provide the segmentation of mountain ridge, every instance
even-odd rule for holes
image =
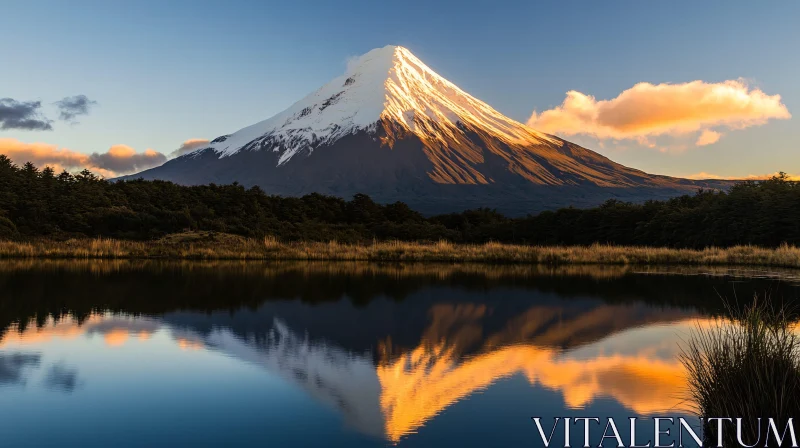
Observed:
[[[650,174],[624,166],[590,150],[551,135],[541,133],[507,117],[440,76],[403,47],[389,46],[370,51],[351,64],[346,72],[273,117],[211,141],[208,146],[172,160],[159,167],[121,179],[161,179],[183,184],[226,183],[237,182],[246,186],[258,185],[268,193],[296,196],[314,192],[346,197],[360,192],[380,201],[404,201],[426,213],[490,206],[514,215],[568,206],[593,206],[611,198],[634,201],[667,198],[702,188],[723,188],[730,184],[723,181],[694,181]]]

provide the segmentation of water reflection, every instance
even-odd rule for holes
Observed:
[[[515,386],[557,394],[559,401],[516,403],[517,436],[534,443],[536,435],[528,425],[530,415],[587,409],[612,401],[622,415],[690,415],[692,408],[685,395],[686,375],[678,359],[679,343],[696,325],[709,325],[720,304],[716,293],[733,287],[729,271],[711,276],[653,272],[644,276],[619,267],[558,270],[526,267],[432,266],[397,266],[329,264],[255,265],[102,263],[9,265],[0,268],[0,314],[7,324],[0,340],[0,386],[31,389],[36,371],[41,389],[72,393],[89,392],[100,378],[84,372],[115,350],[133,364],[136,374],[159,382],[160,357],[168,345],[184,353],[182,359],[199,359],[207,354],[218,354],[235,363],[255,367],[285,388],[296,389],[339,418],[345,430],[368,438],[355,441],[342,434],[327,435],[326,443],[352,446],[377,442],[401,443],[419,436],[443,414],[514,379],[525,380]],[[797,292],[792,283],[753,279],[734,284],[739,294],[766,289],[787,297]],[[219,384],[248,380],[188,369],[171,364],[184,378],[205,377]],[[482,418],[505,411],[495,407],[473,409]],[[123,407],[130,398],[122,394],[103,398]],[[442,431],[456,443],[462,435],[443,427]],[[88,352],[82,360],[69,360],[70,353]],[[89,402],[78,402],[77,413]],[[273,441],[277,434],[261,434]]]
[[[532,386],[540,385],[550,390],[559,392],[568,408],[581,409],[599,397],[610,397],[638,415],[646,416],[663,412],[688,412],[686,397],[682,393],[686,379],[683,367],[677,360],[677,337],[698,321],[689,320],[647,329],[634,329],[600,338],[595,342],[579,346],[572,350],[560,350],[530,343],[520,343],[507,346],[488,346],[473,357],[459,358],[459,343],[445,339],[429,340],[394,361],[378,367],[377,372],[381,385],[381,407],[386,420],[386,435],[396,442],[460,399],[487,388],[499,380],[517,374],[522,374]],[[663,339],[653,340],[651,331],[662,332]]]
[[[63,364],[54,364],[49,369],[44,379],[44,385],[48,388],[65,392],[73,392],[79,383],[77,369],[71,368]]]
[[[33,367],[38,367],[40,364],[40,355],[33,353],[0,353],[0,386],[6,385],[25,384],[25,377],[22,370]]]
[[[71,319],[48,323],[40,329],[30,325],[22,333],[10,332],[0,343],[0,348],[36,346],[52,340],[100,337],[109,348],[120,347],[130,340],[147,341],[154,332],[165,331],[181,350],[213,350],[255,365],[298,385],[317,400],[341,412],[347,424],[365,433],[398,441],[459,400],[515,374],[523,374],[532,386],[539,385],[560,393],[569,408],[580,409],[600,396],[611,397],[640,416],[669,411],[687,411],[685,397],[678,395],[685,383],[685,373],[676,358],[678,338],[701,319],[680,320],[664,325],[632,329],[597,337],[595,341],[567,351],[535,343],[537,338],[508,339],[512,329],[483,338],[475,326],[464,325],[449,333],[440,325],[443,319],[451,325],[460,319],[473,320],[484,315],[486,307],[461,306],[431,309],[433,321],[417,347],[374,364],[370,353],[352,353],[341,347],[312,339],[293,330],[276,318],[265,333],[241,337],[222,327],[203,333],[148,319],[95,314],[81,324]],[[39,365],[40,356],[19,353],[0,359],[0,376],[6,383],[23,381],[22,368]],[[45,380],[50,387],[73,391],[77,382],[77,371],[53,364]],[[475,342],[475,338],[485,339],[485,345],[472,356],[462,356],[464,349]],[[382,343],[379,350],[386,355],[388,343]]]

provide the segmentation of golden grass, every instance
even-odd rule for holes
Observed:
[[[444,241],[433,243],[415,243],[394,241],[365,244],[343,244],[335,242],[280,242],[272,238],[250,239],[232,235],[205,233],[186,233],[167,236],[159,240],[144,242],[107,239],[73,239],[64,241],[38,240],[26,242],[0,241],[0,258],[141,259],[240,260],[305,260],[328,261],[458,262],[501,263],[556,265],[581,264],[637,265],[758,266],[800,268],[800,248],[786,245],[774,249],[751,246],[738,246],[726,249],[710,248],[700,250],[599,245],[585,246],[530,246],[493,243],[479,244],[456,244]]]

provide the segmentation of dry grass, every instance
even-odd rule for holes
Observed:
[[[769,301],[757,302],[739,311],[731,310],[731,320],[719,320],[709,328],[698,328],[682,354],[681,359],[689,374],[691,394],[699,416],[745,416],[742,431],[748,444],[757,439],[758,446],[779,446],[761,440],[761,424],[755,417],[774,418],[779,428],[783,429],[788,421],[800,414],[800,342],[790,310],[774,306]],[[723,435],[724,446],[737,446],[735,433],[731,427]],[[708,442],[717,441],[717,429],[711,425],[705,425],[705,437]]]
[[[481,244],[455,244],[444,241],[435,243],[375,242],[368,244],[341,244],[334,241],[325,243],[315,242],[283,243],[272,238],[250,239],[232,235],[199,232],[171,235],[156,241],[143,242],[105,239],[75,239],[63,241],[39,240],[27,242],[0,241],[0,258],[139,259],[255,260],[310,260],[426,262],[465,262],[561,265],[574,264],[637,265],[755,266],[800,268],[800,248],[786,245],[773,249],[750,246],[739,246],[725,249],[713,248],[698,250],[640,247],[623,247],[602,245],[582,246],[530,246],[493,243]]]

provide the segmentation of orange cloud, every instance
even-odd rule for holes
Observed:
[[[717,142],[721,138],[722,134],[711,130],[706,129],[702,131],[696,142],[696,146],[704,146],[713,144]]]
[[[104,335],[104,339],[107,345],[113,347],[117,347],[123,345],[128,340],[129,334],[127,330],[123,328],[116,329],[116,328],[109,332]]]
[[[684,177],[688,179],[699,180],[707,180],[711,179],[720,180],[728,180],[732,178],[728,177],[724,177],[716,174],[704,172],[697,173],[685,176]]]
[[[779,175],[781,173],[775,172],[776,173],[769,174],[755,175],[751,174],[743,178],[745,180],[766,180]],[[800,181],[800,175],[792,174],[787,174],[787,180],[794,181]]]
[[[114,145],[107,152],[87,154],[45,143],[26,143],[15,139],[5,138],[0,140],[0,154],[5,154],[15,163],[20,164],[31,162],[40,167],[49,166],[57,170],[79,171],[85,168],[107,178],[139,171],[163,164],[166,160],[166,156],[151,149],[147,149],[142,153],[138,153],[131,147],[124,145]]]
[[[45,326],[40,328],[33,322],[28,325],[24,332],[20,332],[18,328],[12,327],[0,339],[0,349],[6,348],[10,345],[35,345],[49,342],[54,339],[73,339],[85,333],[85,328],[81,328],[72,317],[68,317],[57,322],[51,318],[47,319]],[[97,315],[91,315],[82,323],[87,326],[101,322],[101,316]]]
[[[714,179],[721,180],[766,180],[779,175],[780,173],[778,172],[767,174],[756,175],[752,174],[745,176],[723,176],[711,173],[703,172],[684,176],[689,179],[702,180]],[[800,181],[800,175],[792,174],[788,174],[787,180],[794,181]]]
[[[176,340],[177,344],[181,350],[202,350],[205,348],[205,344],[201,341],[178,337]]]
[[[563,103],[555,108],[539,113],[534,111],[526,124],[544,132],[565,135],[587,134],[600,139],[627,139],[640,140],[663,135],[678,136],[700,132],[697,144],[702,146],[716,142],[723,134],[709,129],[713,127],[726,127],[730,129],[741,129],[765,124],[769,119],[790,119],[791,115],[779,95],[768,95],[756,88],[752,89],[742,80],[731,80],[718,83],[709,83],[698,80],[679,84],[661,84],[639,83],[612,99],[598,101],[595,97],[576,91],[569,91]]]
[[[149,340],[153,333],[152,331],[148,330],[141,330],[138,334],[138,340],[141,341],[145,341]]]
[[[184,141],[178,149],[169,154],[169,158],[173,158],[178,157],[208,146],[210,140],[204,139],[195,138]]]

